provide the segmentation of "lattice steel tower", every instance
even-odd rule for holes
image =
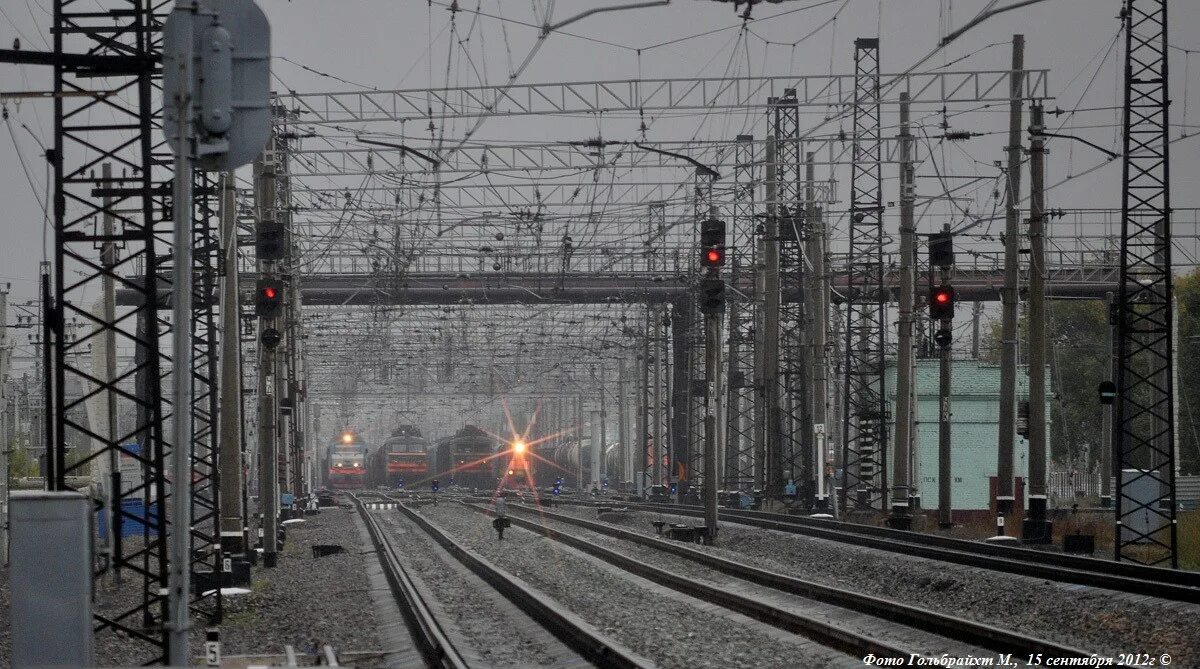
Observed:
[[[804,250],[801,160],[801,146],[799,138],[799,113],[795,89],[786,89],[772,109],[776,142],[776,208],[779,226],[780,291],[785,295],[801,288],[804,272]],[[778,472],[784,483],[791,479],[799,486],[811,478],[812,460],[803,427],[807,400],[805,353],[806,343],[803,338],[804,302],[798,299],[781,299],[779,313],[779,366],[780,408],[779,443],[782,471]]]
[[[873,508],[881,505],[885,495],[888,411],[884,391],[885,354],[885,312],[886,292],[883,288],[883,255],[879,43],[874,37],[855,40],[855,89],[853,119],[853,151],[847,292],[846,301],[844,424],[843,460],[845,475],[840,497],[843,510]]]
[[[726,489],[750,490],[754,483],[754,417],[757,380],[754,375],[755,335],[759,298],[745,299],[735,291],[727,291],[727,317],[729,325],[726,422],[726,445],[724,471],[724,485]],[[729,245],[726,256],[730,269],[730,282],[737,286],[739,279],[756,276],[756,245],[760,236],[755,232],[759,223],[755,217],[755,147],[752,136],[739,134],[735,152],[735,191],[731,206]]]
[[[1124,12],[1126,39],[1125,103],[1121,259],[1117,316],[1117,401],[1115,423],[1116,514],[1115,559],[1178,567],[1175,483],[1172,312],[1171,231],[1170,206],[1167,0],[1128,0]]]

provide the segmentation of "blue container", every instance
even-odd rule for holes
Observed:
[[[159,508],[158,502],[152,502],[149,507],[149,515],[147,515],[145,506],[142,500],[132,499],[122,500],[121,537],[142,536],[147,523],[149,521],[149,536],[157,536],[157,523]],[[104,511],[97,511],[97,533],[101,539],[106,540],[108,536],[107,532],[108,514]]]

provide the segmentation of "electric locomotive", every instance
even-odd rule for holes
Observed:
[[[323,467],[325,474],[325,485],[330,488],[343,489],[353,489],[365,487],[367,477],[367,467],[368,445],[354,430],[347,429],[341,433],[336,441],[327,447]]]
[[[439,441],[436,447],[435,468],[436,472],[435,478],[439,479],[441,485],[448,485],[452,480],[456,485],[475,488],[491,488],[496,482],[492,461],[498,442],[481,429],[472,425],[462,427],[455,435]]]
[[[378,448],[371,452],[368,468],[369,479],[372,485],[396,487],[402,484],[410,484],[426,478],[429,472],[429,444],[417,427],[410,425],[401,425],[394,430],[389,438]]]
[[[495,476],[499,483],[499,488],[518,491],[530,491],[534,489],[533,459],[531,455],[531,446],[521,439],[517,439],[508,444],[498,444],[499,452],[494,460]]]

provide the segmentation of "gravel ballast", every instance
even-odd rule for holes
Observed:
[[[288,525],[288,540],[275,568],[253,567],[251,594],[225,597],[224,602],[225,619],[220,626],[223,655],[282,655],[285,644],[292,644],[298,653],[309,653],[327,643],[338,651],[380,651],[380,644],[376,631],[375,610],[369,593],[363,552],[374,550],[360,543],[352,510],[331,507],[301,523]],[[136,666],[151,656],[149,645],[106,631],[95,635],[95,660],[99,666]],[[98,609],[113,612],[121,609],[140,594],[140,578],[116,593],[108,581],[97,583]],[[2,571],[0,593],[0,666],[10,665],[8,572]],[[193,616],[189,650],[201,665],[207,621]],[[314,560],[310,548],[314,544],[341,544],[347,552]],[[360,661],[356,666],[371,666]]]
[[[498,541],[488,518],[455,504],[421,508],[420,512],[457,539],[566,607],[637,653],[649,658],[665,669],[711,667],[759,667],[766,669],[789,667],[862,667],[861,661],[824,648],[808,640],[766,626],[739,615],[659,587],[515,526],[507,530],[504,541]]]
[[[1073,646],[1086,651],[1107,654],[1128,653],[1171,654],[1174,666],[1200,666],[1200,629],[1192,623],[1200,614],[1200,606],[998,572],[722,521],[717,546],[700,548],[719,556],[823,584],[883,597]],[[695,525],[699,519],[644,511],[635,511],[613,525],[650,535],[655,534],[651,522],[657,520]],[[551,511],[595,521],[598,514],[593,507],[555,506]]]
[[[413,523],[396,512],[382,512],[378,516],[385,531],[390,532],[403,564],[410,576],[424,584],[435,600],[431,604],[435,614],[468,643],[470,649],[489,666],[498,668],[558,665],[567,657],[576,655],[543,630],[530,628],[536,625],[488,585],[459,564]]]

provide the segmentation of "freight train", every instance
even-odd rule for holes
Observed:
[[[410,425],[402,425],[393,430],[391,435],[381,446],[370,453],[368,464],[368,477],[371,485],[397,487],[422,481],[429,477],[431,455],[428,442],[417,427]]]
[[[551,450],[548,459],[555,464],[555,478],[561,477],[567,485],[574,487],[580,470],[580,451],[582,446],[583,461],[582,466],[582,480],[585,487],[589,486],[591,479],[592,460],[591,439],[581,441],[570,441],[561,444]],[[617,481],[620,477],[619,472],[621,471],[618,445],[609,443],[603,450],[603,463],[601,480]]]
[[[368,445],[355,431],[348,429],[342,432],[334,443],[328,445],[322,465],[322,470],[325,475],[325,487],[340,489],[355,489],[364,487],[367,477]]]

